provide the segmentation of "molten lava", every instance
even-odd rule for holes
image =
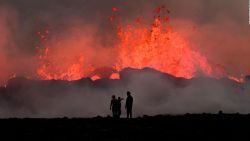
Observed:
[[[37,71],[38,76],[42,79],[76,80],[85,77],[89,77],[93,80],[97,80],[102,78],[119,79],[119,74],[118,72],[127,67],[139,69],[150,67],[159,71],[173,75],[177,77],[191,78],[199,74],[202,74],[206,76],[218,78],[225,75],[224,69],[220,69],[208,62],[208,60],[198,52],[191,49],[189,42],[176,32],[172,28],[169,24],[169,15],[170,11],[164,6],[160,6],[155,9],[155,17],[151,26],[143,25],[141,18],[137,18],[135,24],[124,25],[116,23],[116,16],[119,8],[112,8],[112,11],[116,13],[115,15],[109,17],[110,22],[112,22],[117,32],[118,43],[113,47],[102,49],[106,51],[100,51],[100,48],[90,48],[83,44],[79,45],[81,43],[69,43],[69,46],[78,46],[85,49],[83,50],[77,50],[68,57],[68,53],[72,50],[62,51],[62,49],[51,52],[49,45],[47,44],[49,33],[48,27],[42,31],[37,33],[40,39],[40,46],[37,47],[39,55],[39,67]],[[100,60],[97,64],[94,56],[108,56],[111,54],[115,54],[115,58],[109,59],[113,61],[110,63],[104,59]],[[60,46],[62,48],[67,43]]]
[[[202,56],[197,52],[192,51],[189,47],[188,43],[175,32],[170,29],[162,24],[162,19],[158,16],[154,21],[153,27],[150,29],[146,28],[140,28],[129,26],[120,29],[119,34],[120,39],[121,37],[121,42],[118,46],[119,50],[119,63],[117,63],[118,70],[128,67],[134,68],[141,69],[145,67],[150,67],[155,69],[175,76],[180,77],[190,78],[194,76],[198,69],[208,76],[212,76],[212,67],[208,63],[205,57]]]

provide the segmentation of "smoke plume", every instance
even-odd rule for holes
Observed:
[[[119,41],[116,30],[109,19],[115,17],[120,26],[140,22],[146,25],[152,25],[155,14],[155,8],[164,4],[169,11],[170,22],[168,26],[180,35],[180,37],[188,43],[190,50],[204,57],[211,66],[218,66],[223,69],[224,78],[232,76],[239,77],[250,74],[249,56],[250,48],[250,27],[248,23],[248,0],[188,0],[184,1],[164,0],[147,1],[143,0],[134,1],[130,0],[107,0],[103,1],[93,0],[21,0],[0,0],[0,85],[8,84],[6,88],[1,88],[1,116],[43,116],[47,117],[60,116],[84,116],[103,115],[109,113],[107,103],[111,95],[116,94],[124,97],[124,93],[129,89],[135,96],[135,115],[164,113],[207,112],[215,112],[222,110],[229,112],[240,112],[245,113],[249,112],[247,89],[242,90],[242,86],[235,85],[230,81],[226,84],[218,82],[213,79],[203,79],[195,78],[184,86],[175,86],[174,82],[163,79],[157,74],[148,72],[134,77],[130,80],[112,80],[118,84],[106,79],[95,82],[107,82],[108,87],[104,84],[103,88],[94,88],[90,85],[78,85],[77,82],[47,80],[51,79],[77,80],[83,77],[107,78],[113,73],[117,73],[125,68],[120,68],[120,59],[118,47]],[[16,86],[12,89],[7,81],[18,75],[40,83],[35,86],[21,87],[17,90]],[[199,68],[195,73],[195,77],[205,76]],[[119,11],[111,11],[115,7]],[[42,78],[49,81],[41,81]]]

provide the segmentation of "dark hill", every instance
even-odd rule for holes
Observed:
[[[131,91],[135,99],[134,108],[134,112],[135,116],[146,115],[164,114],[167,113],[171,114],[198,113],[206,112],[214,113],[220,110],[230,113],[240,112],[241,113],[250,113],[250,90],[248,77],[246,77],[246,83],[241,84],[226,78],[221,79],[217,79],[202,77],[190,79],[179,78],[148,68],[142,69],[142,70],[127,68],[120,72],[121,80],[100,79],[102,80],[93,81],[88,78],[84,78],[80,80],[74,81],[48,80],[30,80],[20,77],[9,80],[7,86],[0,88],[0,117],[61,117],[65,116],[72,117],[91,117],[99,115],[105,116],[110,113],[109,108],[110,96],[115,95],[126,98],[126,91]]]

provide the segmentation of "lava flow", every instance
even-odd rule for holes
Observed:
[[[139,69],[149,67],[162,72],[170,74],[177,77],[191,78],[197,75],[203,75],[216,78],[224,77],[226,74],[224,69],[211,64],[206,58],[198,52],[192,50],[188,41],[186,40],[170,26],[169,16],[170,12],[165,6],[160,6],[155,9],[155,15],[152,25],[146,25],[141,23],[142,19],[137,18],[134,24],[124,25],[117,21],[116,23],[118,8],[111,8],[114,15],[109,17],[110,22],[114,25],[114,28],[117,33],[118,43],[113,47],[108,48],[94,47],[90,47],[84,43],[76,43],[66,42],[60,45],[60,49],[51,51],[50,47],[47,43],[49,34],[49,29],[45,28],[42,32],[38,32],[40,40],[40,44],[37,48],[39,53],[39,65],[37,72],[39,78],[47,80],[53,79],[60,80],[76,80],[85,77],[89,77],[93,80],[104,78],[119,79],[119,71],[127,67]],[[110,56],[110,58],[98,59],[98,56]],[[68,50],[62,47],[67,46],[73,47]],[[84,49],[73,49],[78,46]],[[110,54],[115,54],[114,57]]]

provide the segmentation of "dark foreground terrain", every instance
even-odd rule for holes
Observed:
[[[109,117],[106,118],[98,117],[90,119],[70,119],[66,118],[56,119],[0,119],[1,131],[1,138],[7,138],[4,140],[33,140],[31,141],[40,140],[111,140],[118,141],[135,140],[139,141],[144,140],[185,140],[189,139],[202,141],[207,140],[223,140],[227,139],[242,140],[250,140],[250,115],[240,115],[236,114],[232,115],[223,114],[213,115],[208,114],[192,115],[187,114],[183,116],[155,116],[153,117],[145,116],[141,118],[129,119],[113,119]]]

